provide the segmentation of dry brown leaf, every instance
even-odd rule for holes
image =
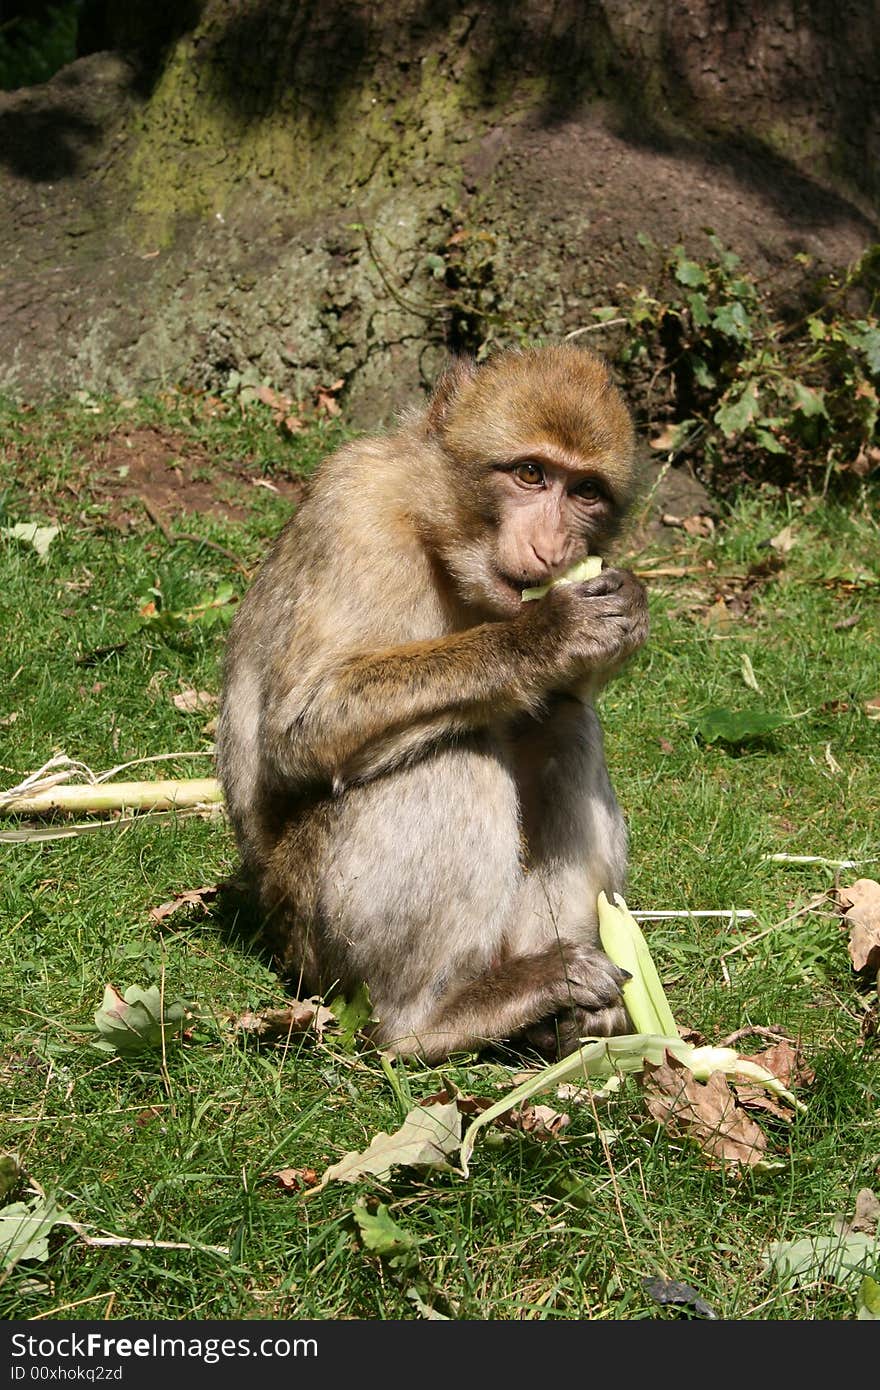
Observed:
[[[646,1061],[642,1075],[642,1084],[648,1110],[654,1119],[668,1128],[671,1133],[693,1140],[712,1158],[727,1163],[752,1166],[764,1160],[767,1143],[766,1137],[752,1118],[739,1107],[723,1073],[714,1071],[705,1083],[699,1082],[690,1070],[667,1053],[665,1063],[655,1066]]]
[[[189,713],[216,708],[218,701],[218,696],[203,690],[186,689],[172,695],[172,702],[177,709],[185,713]]]
[[[880,695],[868,699],[864,703],[864,710],[868,718],[874,720],[880,720]]]
[[[314,1031],[320,1041],[324,1030],[335,1017],[332,1011],[315,999],[304,1001],[294,1000],[289,1006],[282,1008],[269,1008],[255,1012],[246,1011],[231,1020],[235,1031],[245,1033],[263,1042],[283,1041],[291,1035]]]
[[[749,1055],[748,1060],[757,1063],[778,1078],[787,1089],[793,1090],[800,1086],[811,1084],[816,1075],[805,1061],[798,1046],[786,1038],[757,1053]],[[788,1122],[795,1118],[792,1109],[757,1083],[738,1078],[734,1083],[738,1102],[750,1109],[764,1110]]]
[[[858,971],[865,970],[880,971],[880,882],[865,878],[856,881],[852,886],[838,889],[838,901],[844,912],[844,921],[850,932],[848,947],[854,969]]]
[[[793,548],[796,543],[796,536],[792,525],[786,525],[777,535],[770,539],[769,545],[779,554],[785,555]]]
[[[835,1228],[838,1233],[844,1235],[857,1232],[873,1235],[877,1232],[880,1224],[880,1201],[871,1189],[863,1188],[857,1193],[854,1216],[850,1221],[839,1217],[835,1222]]]
[[[149,916],[155,923],[160,923],[183,906],[199,907],[206,911],[209,903],[215,899],[219,891],[217,885],[209,885],[193,890],[185,890],[178,894],[172,899],[150,910]]]
[[[685,532],[691,537],[708,538],[713,535],[715,528],[715,521],[709,515],[696,514],[684,518],[681,524]]]
[[[701,621],[706,628],[717,632],[726,631],[735,625],[736,615],[726,602],[723,596],[718,596],[710,607],[703,611]]]
[[[570,1115],[564,1112],[560,1112],[547,1105],[535,1105],[523,1104],[514,1110],[507,1116],[501,1118],[501,1122],[541,1140],[557,1137],[561,1131],[570,1124]]]
[[[318,1181],[318,1172],[311,1168],[298,1168],[288,1167],[277,1171],[271,1175],[277,1179],[280,1186],[284,1191],[293,1192],[301,1191],[314,1186]]]

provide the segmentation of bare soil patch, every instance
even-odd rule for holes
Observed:
[[[259,476],[247,461],[219,458],[198,442],[168,427],[142,426],[121,427],[80,447],[73,474],[65,481],[65,491],[82,504],[98,504],[106,507],[105,523],[124,530],[143,522],[145,516],[173,528],[176,517],[189,514],[207,514],[236,522],[247,518],[256,488],[265,487],[296,505],[305,494],[305,482],[294,475],[277,472],[269,479]],[[30,493],[39,493],[42,486],[25,449],[19,453],[17,473],[27,482]]]

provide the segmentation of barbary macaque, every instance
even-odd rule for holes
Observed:
[[[219,773],[247,873],[259,894],[268,937],[283,968],[307,994],[369,986],[377,1046],[430,1061],[507,1040],[547,1052],[571,1050],[578,1038],[627,1031],[620,989],[626,977],[598,947],[597,892],[623,891],[627,849],[624,823],[610,784],[593,696],[648,635],[644,587],[629,572],[611,567],[589,581],[554,587],[538,601],[522,603],[522,590],[552,580],[587,553],[603,554],[635,495],[632,419],[601,358],[570,345],[451,361],[424,410],[410,414],[393,434],[350,443],[320,464],[307,499],[277,540],[241,605],[230,636],[217,740]]]

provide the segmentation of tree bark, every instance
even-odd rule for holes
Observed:
[[[880,19],[871,0],[778,0],[771,6],[702,0],[481,0],[385,0],[384,4],[302,0],[195,0],[177,5],[105,7],[93,0],[86,48],[111,39],[121,52],[87,54],[43,87],[0,96],[0,288],[9,306],[0,327],[0,386],[24,394],[74,387],[133,391],[168,381],[222,388],[231,370],[250,370],[300,399],[341,376],[352,415],[370,425],[389,418],[433,377],[446,351],[535,336],[554,338],[592,322],[589,310],[653,274],[640,232],[662,245],[684,238],[697,254],[709,225],[752,264],[775,270],[803,250],[821,267],[849,262],[876,236],[880,167]]]

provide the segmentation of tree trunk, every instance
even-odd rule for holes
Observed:
[[[249,369],[300,399],[340,377],[354,418],[376,424],[417,396],[448,350],[531,336],[553,338],[593,321],[588,311],[653,273],[640,233],[662,246],[682,238],[697,252],[708,225],[753,265],[777,268],[801,250],[824,266],[851,261],[878,233],[880,22],[872,0],[779,0],[771,6],[702,0],[534,0],[455,3],[451,0],[387,0],[382,4],[268,0],[190,0],[177,6],[105,6],[91,0],[84,47],[112,40],[121,52],[86,55],[43,87],[0,96],[0,260],[8,309],[0,325],[0,385],[24,395],[72,387],[131,391],[170,381],[220,389],[231,371]]]

